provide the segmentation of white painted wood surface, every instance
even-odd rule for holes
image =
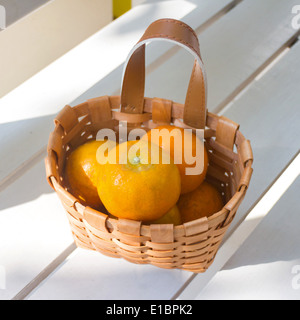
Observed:
[[[44,161],[40,161],[14,183],[0,193],[0,265],[5,269],[6,279],[6,290],[0,290],[0,300],[5,299],[11,299],[20,291],[58,256],[69,245],[73,242],[69,227],[68,221],[60,202],[55,194],[49,187],[45,178]]]
[[[0,299],[11,299],[51,263],[70,244],[71,238],[64,212],[56,196],[46,184],[43,167],[44,145],[52,126],[53,117],[65,103],[77,104],[83,100],[119,90],[119,77],[126,54],[150,21],[167,14],[184,20],[200,32],[200,41],[206,44],[202,47],[211,77],[211,86],[215,86],[216,97],[212,97],[216,107],[221,99],[225,99],[261,71],[261,67],[297,33],[289,25],[290,12],[286,8],[295,3],[287,0],[285,8],[282,1],[272,1],[274,12],[270,13],[270,24],[273,32],[264,33],[263,28],[269,28],[258,8],[261,4],[263,13],[268,11],[265,3],[272,4],[269,0],[262,4],[256,0],[244,0],[228,13],[224,13],[232,1],[204,1],[199,0],[178,9],[178,1],[164,2],[151,9],[147,7],[130,12],[68,54],[48,68],[0,101],[0,107],[5,105],[11,107],[1,120],[0,132],[7,136],[11,133],[9,143],[0,145],[2,151],[0,180],[4,181],[10,174],[19,168],[21,177],[14,175],[0,187],[0,250],[0,266],[4,266],[7,271],[7,288],[0,291]],[[226,115],[241,124],[241,131],[252,141],[255,157],[254,174],[251,186],[233,225],[238,225],[299,150],[299,118],[299,94],[298,90],[300,58],[300,45],[296,44],[290,52],[260,79],[252,82],[245,92],[222,112]],[[77,248],[73,254],[29,295],[28,299],[171,299],[179,291],[180,297],[196,298],[201,289],[197,284],[197,277],[207,277],[206,273],[195,277],[190,273],[177,270],[170,271],[148,266],[134,265],[122,260],[110,258]],[[176,69],[184,81],[185,64],[191,61],[182,60],[182,52],[172,52],[170,58],[157,60],[157,53],[149,62],[149,79],[154,80],[157,71]],[[243,34],[236,34],[235,38],[230,40],[230,31],[235,35],[236,23],[242,23],[244,19],[248,20],[254,16],[261,28],[254,26],[250,28],[244,26],[249,42],[243,40]],[[106,44],[107,54],[111,53],[116,59],[114,64],[101,65],[95,62],[98,54],[105,56],[102,43]],[[178,84],[170,81],[168,86],[156,86],[154,95],[159,96],[161,87],[165,87],[165,93],[177,92]],[[221,43],[224,35],[238,55],[230,60],[229,48],[223,46],[218,50],[217,43]],[[129,34],[121,38],[121,43],[115,43],[124,24]],[[128,24],[132,14],[141,28],[136,30]],[[78,58],[90,57],[81,65],[76,65],[76,71],[71,68]],[[59,69],[72,71],[56,82]],[[35,88],[40,88],[47,84],[36,98],[29,95]],[[26,111],[14,104],[23,98]],[[54,227],[57,232],[54,240],[49,236]],[[182,293],[182,287],[192,278],[192,282]],[[224,48],[225,64],[219,62]],[[34,281],[36,286],[43,279],[39,276]],[[114,52],[119,45],[123,48],[123,52]],[[12,237],[10,230],[23,237]],[[167,83],[161,77],[155,83]],[[77,72],[83,74],[79,80],[75,76]],[[65,83],[72,83],[72,87],[66,89]],[[228,78],[222,73],[231,70]],[[258,32],[262,35],[263,41],[259,42]],[[23,234],[23,223],[28,227]],[[39,237],[39,242],[34,240],[33,235]],[[88,66],[92,68],[88,72],[84,69]],[[3,167],[8,165],[8,170],[4,172]],[[20,167],[29,158],[28,164]],[[244,49],[239,49],[242,41]],[[214,64],[221,70],[214,69]],[[224,81],[224,88],[219,85]],[[206,46],[211,50],[209,55]],[[16,194],[22,195],[16,199]]]
[[[300,41],[292,47],[292,48],[274,67],[259,80],[253,82],[234,103],[221,113],[227,117],[240,124],[241,130],[246,137],[251,140],[253,151],[255,155],[254,171],[251,182],[251,187],[239,210],[240,214],[236,217],[242,219],[242,215],[248,211],[262,194],[267,190],[277,176],[282,172],[289,162],[300,149],[299,139],[295,138],[300,136],[300,127],[299,125],[300,113],[299,103],[300,95],[298,88],[300,81],[300,75],[298,71],[300,67]]]
[[[190,274],[184,271],[159,269],[150,265],[138,265],[130,263],[122,259],[109,258],[96,252],[91,252],[81,249],[77,249],[73,255],[50,277],[27,298],[30,300],[77,299],[84,300],[88,299],[95,300],[127,300],[170,299],[170,296],[180,288],[188,279]]]
[[[300,300],[300,252],[299,248],[300,238],[299,228],[300,222],[300,205],[299,201],[300,181],[300,176],[296,181],[284,195],[268,215],[263,220],[258,226],[252,234],[220,271],[202,291],[197,295],[196,299],[203,300],[217,299],[226,300],[257,300]]]

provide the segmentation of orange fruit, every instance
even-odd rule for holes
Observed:
[[[208,167],[208,155],[204,144],[195,134],[181,128],[170,125],[163,125],[151,130],[141,140],[147,140],[152,143],[158,143],[160,147],[169,152],[174,161],[177,165],[181,176],[181,194],[189,193],[197,188],[205,179]],[[187,170],[195,169],[197,164],[199,165],[199,170],[188,173]],[[159,139],[156,134],[153,137],[153,132],[155,129],[159,129]],[[191,157],[191,159],[187,161],[187,156]]]
[[[150,222],[150,224],[174,224],[175,226],[183,224],[182,223],[182,221],[179,209],[178,208],[176,204],[174,207],[159,219]]]
[[[174,206],[178,200],[180,195],[180,175],[177,167],[174,163],[164,164],[164,159],[170,156],[157,146],[153,150],[151,144],[143,141],[128,141],[120,144],[108,152],[108,163],[103,165],[98,184],[98,191],[100,198],[107,209],[111,214],[119,218],[143,221],[152,221],[160,218]],[[156,158],[156,165],[150,162]]]
[[[220,193],[216,188],[206,181],[204,181],[199,187],[190,193],[181,195],[179,200],[177,204],[180,211],[183,223],[189,222],[197,219],[210,216],[219,211],[223,208],[223,201],[222,197]]]
[[[96,155],[98,148],[104,143],[101,141],[92,140],[80,146],[75,150],[71,154],[67,160],[65,170],[67,182],[69,186],[71,192],[76,198],[80,199],[83,204],[91,207],[95,209],[99,208],[103,205],[99,197],[97,189],[98,180],[98,176],[101,165],[97,162]]]

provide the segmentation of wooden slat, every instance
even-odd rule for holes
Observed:
[[[5,270],[6,289],[0,291],[0,300],[11,299],[21,290],[57,257],[62,252],[73,242],[68,223],[64,210],[56,195],[50,188],[45,179],[45,170],[43,161],[41,161],[25,174],[17,181],[0,193],[0,264]]]
[[[224,112],[224,115],[239,123],[242,131],[245,135],[251,141],[254,155],[254,170],[249,190],[236,216],[233,225],[229,228],[228,235],[245,217],[245,216],[272,184],[274,180],[281,172],[289,162],[300,149],[300,145],[298,137],[300,136],[300,110],[299,105],[300,97],[300,93],[298,89],[300,81],[300,42],[298,42],[275,66],[258,81],[253,83],[243,95]],[[185,290],[179,295],[179,299],[186,299],[194,298],[201,291],[203,282],[208,282],[214,274],[209,274],[201,279],[197,276]]]
[[[233,300],[237,299],[256,300],[299,300],[300,296],[299,282],[300,262],[299,251],[300,235],[299,231],[300,219],[300,205],[299,200],[300,176],[267,216],[262,221],[251,235],[226,264],[224,267],[199,294],[196,298],[201,300],[210,299],[226,299]]]
[[[300,143],[298,138],[300,135],[300,110],[299,105],[300,93],[297,89],[300,82],[300,74],[298,71],[300,67],[300,42],[298,42],[277,65],[258,81],[255,81],[243,95],[228,109],[224,113],[225,116],[240,124],[242,133],[251,141],[255,161],[253,165],[254,171],[251,181],[251,188],[240,208],[241,214],[237,219],[243,219],[242,214],[246,212],[264,192],[300,149]]]
[[[127,300],[154,299],[168,299],[171,293],[179,289],[180,284],[185,282],[189,278],[189,273],[184,271],[159,269],[153,266],[133,264],[122,259],[109,258],[97,252],[91,252],[81,249],[77,249],[76,254],[63,265],[63,272],[58,271],[27,298],[30,300],[64,299],[65,296],[69,299],[116,300],[123,299]]]

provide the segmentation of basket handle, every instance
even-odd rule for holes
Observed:
[[[142,37],[131,51],[125,63],[122,82],[121,103],[121,111],[127,113],[143,113],[144,105],[145,77],[145,49],[146,43],[155,40],[162,40],[172,42],[184,48],[194,56],[195,60],[186,98],[183,119],[184,123],[195,128],[204,129],[206,124],[207,102],[207,84],[205,68],[201,57],[198,39],[193,29],[184,23],[180,21],[172,19],[160,19],[151,24],[147,29]]]

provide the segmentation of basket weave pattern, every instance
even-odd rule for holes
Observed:
[[[119,120],[123,121],[127,114],[113,110],[120,106],[120,96],[114,97],[103,97],[90,100],[73,108],[66,106],[55,120],[56,126],[54,131],[50,136],[46,161],[47,177],[50,184],[57,193],[67,213],[74,239],[78,246],[87,249],[95,250],[112,257],[120,257],[135,263],[150,264],[165,268],[179,268],[195,272],[204,272],[213,261],[225,233],[246,193],[251,178],[253,157],[250,144],[240,132],[237,125],[228,119],[209,113],[207,119],[207,128],[205,132],[206,145],[209,155],[209,165],[207,180],[215,186],[222,192],[226,204],[221,211],[208,218],[201,219],[179,226],[165,225],[160,228],[156,225],[148,226],[136,221],[118,220],[111,218],[106,214],[84,206],[64,188],[64,163],[70,153],[80,145],[90,139],[95,139],[99,128],[118,127]],[[144,125],[143,129],[156,126],[152,119],[152,104],[158,99],[145,99],[145,112],[141,117],[137,117],[138,123],[143,119]],[[171,120],[178,126],[183,124],[180,120],[183,115],[184,105],[173,103],[171,110]],[[232,147],[228,146],[227,136],[231,137]],[[237,152],[232,151],[235,144]],[[222,133],[217,140],[218,133]]]
[[[205,85],[206,80],[204,75],[198,40],[192,29],[180,22],[172,20],[164,20],[150,26],[141,40],[163,36],[155,30],[165,28],[164,38],[172,38],[191,49],[196,58],[185,105],[158,98],[143,98],[145,72],[144,67],[144,46],[138,48],[128,62],[124,78],[121,96],[107,96],[91,99],[75,107],[65,106],[54,121],[55,129],[50,135],[48,146],[48,155],[45,162],[47,178],[50,185],[56,192],[66,210],[74,240],[78,247],[97,251],[110,257],[123,258],[131,262],[141,264],[150,264],[163,268],[172,269],[176,268],[198,273],[205,272],[212,263],[226,232],[232,221],[248,189],[252,173],[253,154],[250,143],[239,130],[239,125],[224,117],[206,112]],[[168,224],[162,225],[147,225],[137,221],[111,218],[108,214],[85,206],[69,192],[64,177],[64,167],[69,155],[79,146],[91,139],[96,139],[97,133],[100,129],[109,128],[115,131],[118,138],[120,126],[126,120],[128,131],[139,128],[147,131],[161,124],[173,124],[180,127],[194,130],[200,128],[204,130],[205,145],[209,155],[209,167],[206,179],[221,192],[225,204],[222,210],[209,217],[200,219],[178,226]],[[194,101],[200,101],[196,110]],[[137,74],[133,76],[134,70],[138,70]],[[139,92],[132,91],[132,87]]]

